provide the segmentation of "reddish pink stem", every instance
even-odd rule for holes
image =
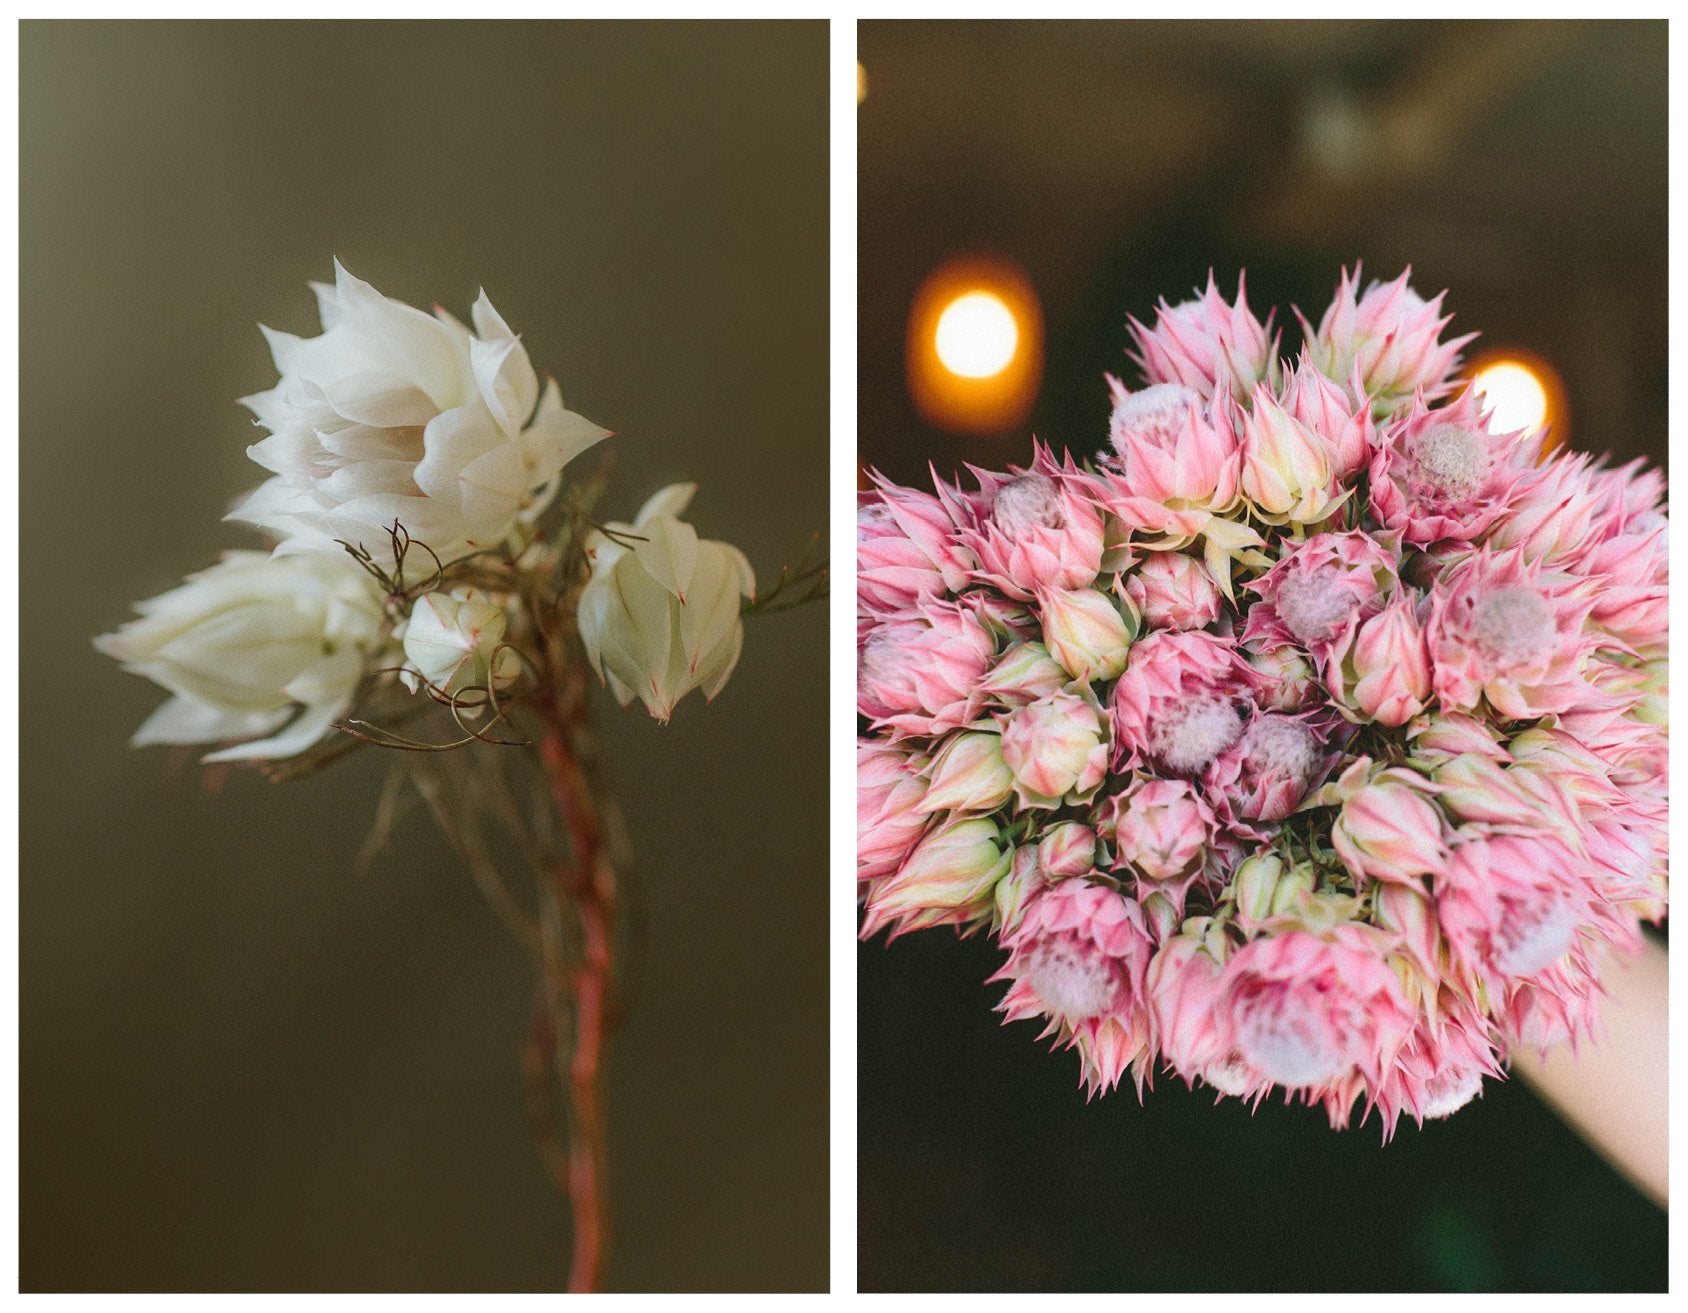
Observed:
[[[585,707],[581,689],[560,697],[547,717],[548,731],[540,749],[556,805],[570,836],[571,864],[553,873],[560,907],[575,907],[581,920],[582,962],[569,974],[574,1008],[573,1049],[569,1070],[572,1116],[566,1167],[566,1186],[571,1205],[574,1237],[568,1290],[573,1293],[599,1290],[610,1235],[606,1196],[607,1155],[601,1077],[605,1039],[614,1022],[609,1006],[612,979],[615,900],[614,872],[605,850],[595,798],[572,741]]]

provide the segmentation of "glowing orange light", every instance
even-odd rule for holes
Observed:
[[[858,105],[865,100],[867,92],[867,77],[864,66],[858,60],[856,69],[857,77]]]
[[[1497,348],[1482,352],[1465,369],[1480,397],[1480,406],[1490,414],[1491,431],[1502,432],[1548,428],[1543,447],[1543,456],[1568,442],[1570,416],[1564,388],[1556,370],[1537,354],[1514,348]]]
[[[995,256],[970,255],[950,260],[933,272],[917,293],[909,314],[906,359],[910,395],[923,418],[933,425],[956,433],[1001,434],[1023,422],[1035,401],[1042,372],[1042,318],[1037,296],[1028,279],[1017,267]]]

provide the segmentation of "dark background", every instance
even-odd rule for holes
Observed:
[[[1317,321],[1344,265],[1363,258],[1368,277],[1393,278],[1409,262],[1425,296],[1448,287],[1455,332],[1482,330],[1478,344],[1529,348],[1555,365],[1568,390],[1573,446],[1664,461],[1666,426],[1666,28],[1664,23],[1363,22],[861,23],[858,41],[869,93],[860,107],[860,458],[900,481],[924,486],[928,459],[948,478],[966,460],[992,469],[1029,458],[1032,434],[1087,455],[1106,442],[1106,370],[1136,377],[1124,355],[1127,313],[1149,320],[1160,296],[1177,303],[1213,268],[1228,298],[1243,267],[1253,308],[1281,307],[1286,355],[1299,345],[1290,303]],[[1380,1147],[1377,1125],[1333,1134],[1319,1110],[1263,1104],[1256,1114],[1163,1077],[1141,1107],[1130,1089],[1085,1103],[1073,1053],[1048,1054],[1031,1023],[1004,1028],[992,1011],[1002,987],[984,985],[1003,957],[987,943],[933,930],[859,948],[860,1281],[862,1289],[1366,1290],[1664,1290],[1667,1216],[1627,1185],[1522,1084],[1491,1084],[1480,1103]],[[1023,267],[1041,296],[1047,342],[1044,388],[1024,428],[990,441],[939,433],[916,417],[903,378],[904,319],[919,284],[947,255],[989,250]]]
[[[528,1020],[529,967],[421,812],[366,874],[353,869],[388,761],[373,749],[294,786],[240,773],[213,796],[194,764],[125,741],[164,693],[93,652],[88,640],[129,617],[128,607],[251,538],[219,516],[264,474],[243,453],[259,435],[235,398],[270,387],[276,374],[255,323],[318,332],[308,279],[332,279],[332,256],[391,296],[465,316],[481,285],[574,409],[618,431],[608,515],[628,518],[650,491],[680,477],[702,483],[690,513],[701,534],[741,544],[766,582],[825,521],[829,313],[826,24],[27,23],[21,36],[22,669],[20,1277],[24,1290],[537,1290],[561,1288],[568,1220],[525,1135],[517,1054]],[[714,707],[689,697],[667,728],[602,698],[602,733],[638,860],[646,936],[635,1011],[612,1049],[608,1081],[616,1232],[611,1289],[824,1289],[827,1279],[826,619],[814,606],[748,622],[742,663]]]

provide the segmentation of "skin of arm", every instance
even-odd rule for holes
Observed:
[[[1622,1174],[1662,1207],[1668,1206],[1668,952],[1650,937],[1641,954],[1612,956],[1602,978],[1609,992],[1601,1010],[1605,1033],[1573,1050],[1569,1044],[1557,1045],[1544,1059],[1535,1051],[1518,1051],[1513,1057],[1513,1071],[1525,1079]]]

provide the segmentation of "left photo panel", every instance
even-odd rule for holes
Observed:
[[[827,597],[829,34],[825,23],[32,22],[19,29],[21,625],[19,979],[19,1280],[23,1291],[820,1291],[828,1286]]]

